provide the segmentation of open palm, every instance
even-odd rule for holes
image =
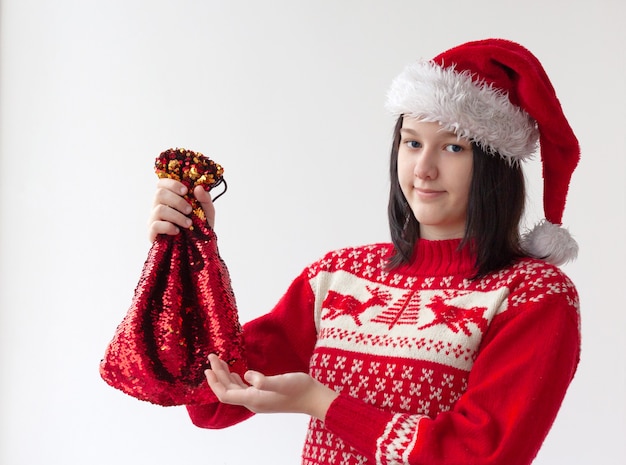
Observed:
[[[305,413],[323,419],[330,404],[337,394],[307,374],[299,372],[289,373],[271,376],[266,376],[259,372],[250,370],[244,374],[245,381],[236,373],[231,373],[227,364],[214,355],[210,355],[211,370],[205,372],[209,385],[219,400],[224,403],[243,406],[256,413]]]

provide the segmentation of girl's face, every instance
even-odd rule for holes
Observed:
[[[401,189],[412,211],[420,226],[420,237],[431,240],[462,238],[465,231],[469,192],[472,175],[473,155],[471,143],[466,139],[459,139],[454,133],[442,130],[438,123],[421,122],[413,118],[404,117],[400,135],[400,143],[398,151],[398,177]]]

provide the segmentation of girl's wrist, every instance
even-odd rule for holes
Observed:
[[[314,379],[314,387],[313,392],[309,399],[307,413],[311,416],[323,421],[324,421],[328,410],[333,402],[339,395],[339,394],[318,381]]]

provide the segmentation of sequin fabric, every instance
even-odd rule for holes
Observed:
[[[192,206],[192,227],[175,236],[159,235],[151,247],[129,309],[116,331],[100,364],[100,374],[108,384],[138,399],[165,406],[204,404],[216,399],[206,382],[203,371],[208,367],[207,357],[211,353],[216,353],[232,365],[234,371],[245,372],[242,333],[228,271],[219,253],[215,233],[208,225],[201,206],[189,193],[185,198]],[[222,182],[223,167],[201,154],[183,149],[170,149],[160,154],[155,161],[156,176],[180,180],[191,190],[199,184],[209,190]]]

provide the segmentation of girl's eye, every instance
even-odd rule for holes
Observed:
[[[448,144],[445,148],[446,151],[456,153],[462,152],[465,149],[461,146],[456,144]]]
[[[418,141],[410,140],[405,142],[408,147],[412,149],[416,149],[421,147],[421,145]]]

